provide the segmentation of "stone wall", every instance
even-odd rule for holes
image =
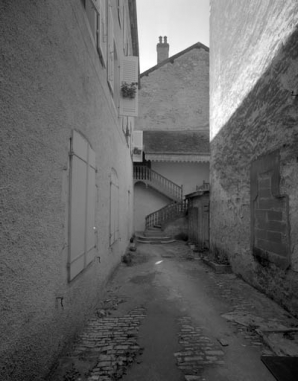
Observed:
[[[170,58],[168,62],[146,72],[141,75],[141,88],[139,94],[139,117],[137,123],[137,130],[188,130],[209,129],[209,48],[200,45],[173,59]]]
[[[132,233],[133,203],[132,164],[130,150],[120,124],[107,82],[106,70],[101,64],[90,31],[85,11],[81,1],[46,1],[0,1],[0,37],[1,53],[0,60],[1,104],[0,113],[1,211],[0,308],[1,312],[0,327],[0,380],[41,380],[48,371],[53,360],[90,314],[106,281],[124,253]],[[96,211],[97,245],[95,258],[89,266],[71,282],[67,282],[68,247],[69,164],[70,138],[74,129],[86,137],[96,154]],[[109,243],[110,201],[110,180],[112,168],[117,172],[119,185],[119,234],[121,238],[110,248]],[[115,23],[115,36],[120,45],[123,40],[119,23]],[[116,2],[113,0],[113,11],[118,21]]]
[[[211,0],[210,82],[211,158],[211,249],[227,254],[235,272],[240,274],[249,282],[262,290],[282,304],[293,313],[298,315],[298,237],[297,233],[298,223],[298,140],[298,97],[292,97],[291,92],[298,93],[298,31],[296,27],[298,20],[298,6],[296,1],[249,0],[227,1]]]

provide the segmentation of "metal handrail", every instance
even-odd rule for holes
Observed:
[[[135,180],[142,180],[150,183],[155,185],[160,188],[166,193],[170,196],[182,201],[183,195],[183,187],[176,184],[170,180],[163,176],[157,172],[145,166],[134,166],[133,173]]]
[[[168,205],[146,216],[146,228],[152,227],[156,225],[161,225],[168,221],[172,220],[172,219],[177,217],[180,215],[184,215],[188,208],[188,200],[184,200],[181,202],[175,202]]]

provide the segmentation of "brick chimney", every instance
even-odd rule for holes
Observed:
[[[164,36],[164,42],[162,42],[162,36],[159,37],[159,42],[157,45],[157,63],[159,63],[165,60],[169,57],[169,45],[167,42],[167,38],[168,37]]]

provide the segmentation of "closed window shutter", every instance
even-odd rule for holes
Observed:
[[[142,162],[143,160],[143,131],[134,131],[133,134],[133,162]]]
[[[127,56],[128,52],[128,43],[127,39],[128,41],[127,34],[127,25],[126,14],[124,11],[123,24],[123,51],[125,56]]]
[[[138,57],[132,56],[123,57],[121,64],[120,75],[120,84],[126,83],[129,84],[138,82]],[[137,85],[136,93],[134,98],[125,98],[121,96],[120,103],[120,115],[125,116],[134,116],[134,117],[138,116],[138,87]]]
[[[107,27],[106,4],[106,0],[100,0],[99,7],[100,7],[99,11],[97,29],[97,48],[102,59],[103,65],[106,66],[107,54]]]
[[[108,13],[109,14],[108,21],[108,82],[112,91],[114,92],[114,29],[113,16],[111,4],[109,4],[109,8]]]
[[[119,190],[118,179],[116,171],[113,168],[111,176],[110,191],[110,245],[112,245],[119,237]]]
[[[70,282],[75,277],[93,260],[95,253],[96,239],[94,226],[95,226],[96,191],[95,182],[95,154],[86,140],[77,132],[73,131],[71,148],[70,177],[70,196],[69,229],[69,241],[68,278]]]
[[[86,14],[88,19],[92,35],[92,36],[94,39],[95,42],[96,40],[97,22],[97,12],[93,3],[91,0],[86,0],[85,6],[86,10]]]

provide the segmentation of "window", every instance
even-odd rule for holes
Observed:
[[[110,187],[110,245],[114,245],[113,244],[119,237],[119,189],[117,172],[113,169],[112,170],[111,174]]]
[[[123,7],[122,0],[117,0],[117,4],[118,18],[119,23],[120,27],[121,28],[123,24]]]
[[[133,162],[142,162],[143,160],[143,131],[133,131]]]
[[[119,62],[118,53],[115,41],[114,42],[114,87],[113,91],[114,95],[113,97],[114,99],[114,103],[117,109],[117,111],[119,110],[120,102],[120,66]]]
[[[109,2],[109,6],[108,27],[108,81],[110,88],[111,92],[114,93],[114,48],[115,44],[114,37],[114,27],[112,9],[111,5]]]
[[[69,244],[68,267],[68,280],[70,281],[86,268],[93,259],[95,254],[96,240],[95,218],[96,198],[96,190],[95,175],[96,171],[95,162],[95,153],[85,138],[77,132],[73,131],[70,150],[70,196],[69,219]]]
[[[138,83],[138,74],[139,70],[138,61],[138,57],[132,56],[122,57],[120,75],[120,84],[127,83],[127,84]],[[136,88],[136,93],[134,99],[121,97],[120,100],[120,115],[125,116],[138,116],[138,88]]]
[[[107,52],[107,41],[106,5],[106,0],[97,0],[99,1],[91,0],[84,0],[83,5],[85,9],[92,37],[103,65],[106,66]]]

